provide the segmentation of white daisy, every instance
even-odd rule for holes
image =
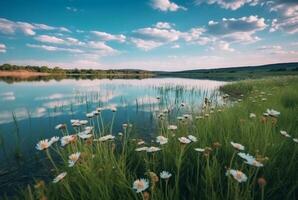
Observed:
[[[234,179],[238,181],[239,183],[246,182],[247,180],[247,176],[242,172],[238,170],[230,169],[231,170],[227,170],[226,175],[229,176],[227,175],[232,175]]]
[[[79,121],[80,125],[87,125],[88,124],[88,120],[81,120]]]
[[[161,145],[166,144],[168,142],[168,138],[167,138],[163,136],[157,136],[156,141],[158,143]]]
[[[192,135],[189,135],[187,136],[188,138],[189,139],[193,142],[197,142],[197,137],[196,137]]]
[[[59,141],[59,137],[55,136],[51,138],[49,142],[50,144],[51,145],[56,142]]]
[[[134,150],[138,152],[143,151],[147,151],[148,149],[148,147],[139,147],[141,148],[137,148]]]
[[[94,113],[92,111],[91,113],[87,113],[86,116],[88,118],[93,118],[94,117]]]
[[[177,128],[177,126],[175,125],[170,125],[166,128],[169,130],[176,130]]]
[[[204,152],[206,150],[203,148],[194,148],[194,150],[200,152]]]
[[[161,149],[157,147],[151,146],[152,147],[148,147],[146,151],[150,153],[160,151]]]
[[[76,163],[79,158],[81,154],[80,152],[75,152],[77,153],[74,153],[70,155],[69,156],[69,160],[68,161],[69,165],[67,166],[72,167],[73,167],[75,163]]]
[[[51,143],[47,140],[49,139],[44,139],[46,140],[41,140],[37,143],[36,148],[38,150],[44,150],[50,147],[51,145]]]
[[[67,126],[64,124],[59,124],[55,126],[55,129],[58,130],[65,128]]]
[[[166,171],[162,171],[160,174],[160,178],[165,179],[169,179],[172,175],[172,174]]]
[[[231,142],[231,145],[235,148],[239,150],[243,150],[246,148],[244,146],[238,143]]]
[[[65,136],[60,139],[61,145],[62,146],[64,146],[70,143],[71,142],[76,140],[76,135],[67,135],[69,136]]]
[[[297,143],[298,143],[298,138],[293,138],[293,141]]]
[[[67,172],[62,172],[64,173],[61,173],[56,177],[53,179],[53,183],[56,183],[63,179],[67,174]]]
[[[185,137],[182,137],[178,138],[179,141],[184,144],[187,144],[191,142],[191,140]]]
[[[145,191],[149,186],[149,181],[146,179],[145,179],[141,178],[143,179],[138,179],[134,181],[133,185],[133,189],[135,189],[137,193]]]
[[[249,154],[247,154],[240,152],[237,154],[242,158],[246,160],[245,163],[256,167],[263,167],[264,165],[258,161],[252,156]]]
[[[112,140],[116,137],[110,134],[109,135],[103,136],[97,139],[94,139],[94,141],[104,142],[105,141]]]
[[[256,114],[252,113],[250,113],[249,117],[252,118],[256,118]]]
[[[289,138],[292,137],[285,131],[281,130],[280,133],[282,135]]]
[[[271,116],[274,117],[278,117],[280,114],[281,113],[273,109],[267,109],[266,113]]]

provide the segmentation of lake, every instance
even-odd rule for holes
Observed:
[[[171,117],[175,118],[182,113],[190,113],[201,108],[205,97],[213,101],[220,103],[217,98],[219,94],[217,89],[226,82],[221,81],[180,78],[149,78],[145,79],[112,79],[78,80],[74,79],[29,81],[11,82],[0,81],[0,193],[1,197],[4,193],[12,194],[17,187],[22,187],[38,179],[43,179],[47,180],[49,176],[49,167],[42,162],[46,157],[35,149],[35,145],[39,140],[49,138],[52,136],[61,136],[61,132],[55,129],[56,125],[62,123],[67,125],[70,132],[74,131],[71,126],[70,119],[79,119],[83,120],[87,119],[86,114],[93,111],[99,107],[103,109],[102,113],[104,124],[110,124],[114,114],[110,109],[117,108],[115,115],[115,120],[112,132],[116,136],[122,129],[122,123],[131,123],[140,137],[150,140],[155,128],[156,116],[165,110],[175,113]],[[181,110],[181,103],[186,105]]]

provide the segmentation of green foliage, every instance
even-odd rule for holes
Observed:
[[[168,143],[160,146],[161,150],[154,153],[138,152],[134,151],[139,146],[132,136],[135,132],[133,128],[123,129],[123,136],[117,136],[115,141],[97,142],[79,140],[75,143],[61,149],[56,143],[50,152],[60,154],[61,160],[58,170],[54,170],[53,176],[65,171],[69,174],[59,183],[36,184],[34,188],[30,187],[22,192],[20,199],[145,199],[149,194],[151,199],[159,200],[164,199],[172,200],[185,199],[270,199],[274,200],[285,199],[296,199],[298,188],[297,158],[298,144],[292,139],[298,137],[297,114],[297,99],[298,77],[282,77],[235,83],[222,88],[226,91],[236,95],[244,94],[240,102],[230,102],[231,106],[224,105],[213,108],[208,106],[201,111],[192,113],[192,119],[177,120],[175,115],[170,113],[166,117],[157,119],[158,129],[154,136],[162,135],[168,138]],[[253,156],[265,166],[258,168],[244,163],[242,159],[237,155],[238,151],[231,146],[230,141],[239,143],[245,146],[244,152]],[[135,193],[132,188],[132,182],[138,178],[147,178],[150,182],[150,188],[146,190],[147,193]],[[246,182],[239,183],[230,176],[224,175],[229,168],[243,171],[248,178]],[[161,179],[156,183],[147,172],[153,172],[158,175],[163,170],[169,171],[172,175],[168,181]],[[68,155],[79,150],[82,154],[80,159],[72,169],[67,166]],[[181,144],[177,138],[190,134],[196,136],[199,141],[186,144]],[[279,117],[264,117],[263,114],[268,108],[277,110],[281,113]],[[177,124],[178,130],[167,130],[168,124]],[[292,138],[283,137],[280,133],[280,129],[288,132]],[[157,142],[148,140],[145,146],[158,146]],[[195,152],[194,148],[205,148],[204,153]],[[260,185],[259,177],[264,179],[267,184]],[[254,113],[257,117],[249,117],[250,113]],[[96,138],[100,132],[95,131]]]

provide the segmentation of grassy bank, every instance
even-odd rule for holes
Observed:
[[[159,128],[155,136],[161,136],[157,140],[143,142],[141,137],[142,133],[137,133],[132,126],[124,124],[122,135],[114,133],[115,137],[100,137],[110,133],[113,122],[105,126],[101,124],[101,117],[100,113],[88,119],[89,125],[98,127],[84,135],[94,135],[90,138],[83,140],[78,135],[74,135],[72,141],[64,147],[54,140],[51,144],[40,143],[42,148],[38,153],[48,158],[44,166],[51,166],[49,172],[54,177],[63,172],[61,179],[56,183],[37,180],[36,184],[21,192],[18,198],[23,199],[166,199],[283,199],[293,199],[297,198],[298,185],[297,162],[298,145],[296,140],[298,132],[298,89],[298,76],[293,76],[242,81],[221,87],[225,98],[221,101],[228,103],[218,106],[206,103],[200,113],[192,113],[182,116],[183,104],[178,108],[178,120],[175,112],[157,114],[156,118],[159,122]],[[82,125],[76,128],[61,126],[61,137],[70,133],[77,133],[88,129]],[[77,152],[81,154],[70,158],[69,155]],[[171,173],[159,175],[163,170]],[[279,112],[270,111],[265,115],[268,109],[273,109]],[[231,97],[236,102],[229,104]],[[251,156],[237,153],[249,153]],[[242,157],[247,158],[246,164]],[[117,118],[117,111],[113,114]],[[135,181],[141,178],[145,180]],[[51,159],[56,157],[60,159]]]

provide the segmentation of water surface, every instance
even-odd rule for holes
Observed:
[[[24,81],[12,83],[0,81],[0,192],[2,196],[4,193],[13,194],[12,186],[17,186],[22,187],[27,184],[32,182],[36,179],[47,179],[51,176],[46,165],[45,167],[42,161],[44,158],[35,148],[35,144],[41,139],[49,138],[54,135],[61,136],[61,133],[55,129],[55,125],[61,123],[65,123],[70,127],[70,119],[86,119],[86,113],[93,111],[98,107],[104,108],[103,117],[106,124],[111,123],[112,113],[109,108],[117,107],[117,110],[113,132],[116,135],[121,129],[122,124],[129,122],[133,124],[137,134],[141,137],[151,137],[155,127],[155,117],[161,110],[178,108],[181,103],[185,103],[184,112],[190,112],[201,107],[204,98],[216,99],[218,87],[226,82],[210,80],[201,80],[182,78],[150,78],[146,79],[112,79],[79,80],[71,79],[42,81],[32,81],[28,82]]]

